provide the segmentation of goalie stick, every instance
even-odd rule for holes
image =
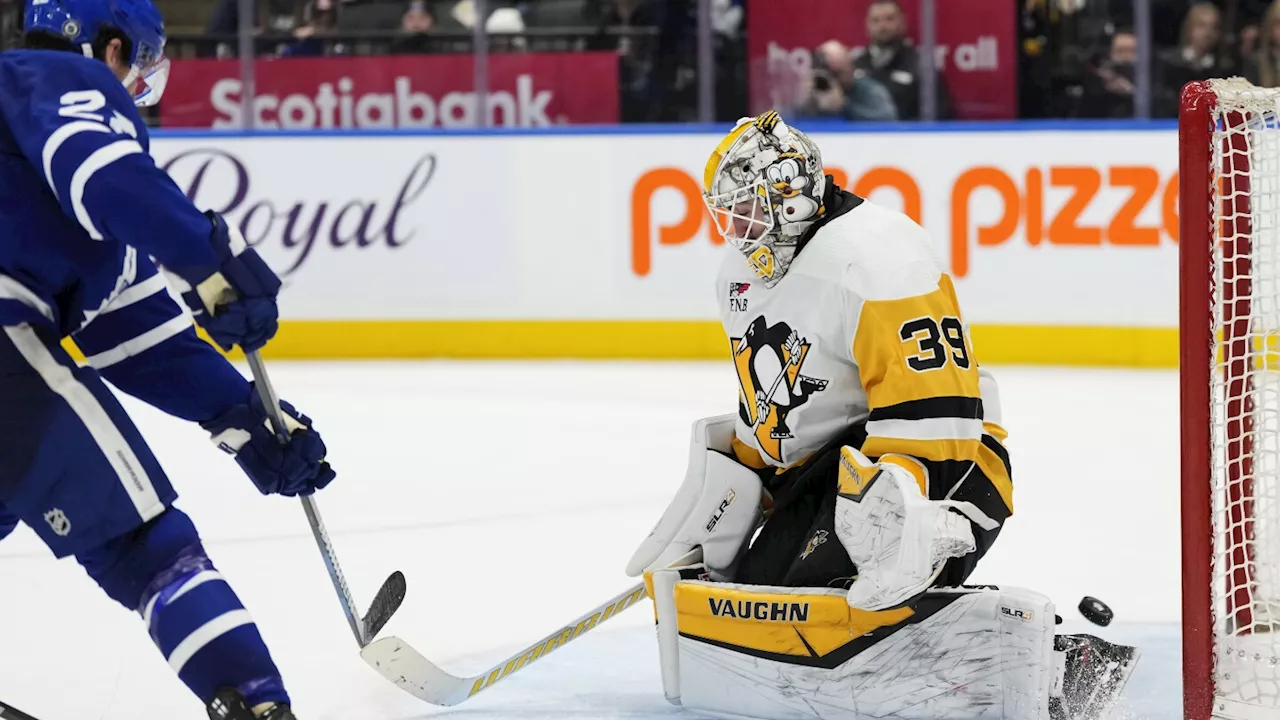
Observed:
[[[37,720],[36,718],[21,711],[1,701],[0,702],[0,720]]]
[[[407,592],[406,579],[398,569],[386,580],[378,591],[367,614],[361,619],[357,614],[356,605],[336,557],[333,545],[319,512],[318,506],[313,496],[302,496],[300,500],[334,587],[342,603],[344,612],[354,636],[362,649],[369,644],[400,606]],[[279,401],[267,375],[265,365],[257,351],[245,354],[255,381],[255,387],[269,415],[274,432],[281,444],[287,444],[289,435]]]
[[[459,704],[533,663],[631,607],[648,595],[645,583],[641,582],[631,587],[481,674],[469,677],[458,677],[446,672],[396,637],[388,637],[374,642],[361,651],[362,658],[384,677],[415,697],[435,705],[450,706]],[[668,566],[678,567],[698,562],[702,559],[700,546]]]

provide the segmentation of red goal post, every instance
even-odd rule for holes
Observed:
[[[1280,717],[1280,377],[1276,341],[1280,333],[1280,92],[1236,78],[1192,83],[1183,89],[1179,119],[1181,476],[1184,715],[1187,720],[1249,720]]]

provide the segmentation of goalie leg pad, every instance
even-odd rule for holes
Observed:
[[[696,711],[720,717],[789,720],[796,718],[914,720],[1047,720],[1055,669],[1053,651],[1054,607],[1047,597],[1013,588],[933,590],[902,608],[873,612],[849,608],[841,590],[738,585],[682,579],[664,583],[660,579],[696,577],[696,569],[654,571],[653,588],[671,587],[671,598],[656,599],[660,642],[675,643],[674,659],[664,657],[663,678],[668,699]]]
[[[203,703],[208,704],[221,687],[235,687],[252,707],[269,701],[288,705],[289,699],[281,677],[252,618],[206,554],[193,522],[182,511],[171,507],[156,518],[128,534],[77,556],[77,560],[112,599],[141,615],[151,637],[179,677]]]

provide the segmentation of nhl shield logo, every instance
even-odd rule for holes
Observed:
[[[49,525],[53,532],[59,536],[64,537],[68,535],[71,529],[71,523],[63,511],[57,508],[55,508],[43,514],[44,519]]]

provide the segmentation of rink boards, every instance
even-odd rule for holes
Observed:
[[[285,279],[282,331],[268,354],[299,358],[404,357],[557,358],[722,358],[728,347],[716,319],[721,296],[713,282],[723,251],[700,198],[702,167],[724,128],[642,131],[586,130],[545,132],[228,135],[170,133],[154,139],[153,154],[200,207],[225,212]],[[980,356],[985,362],[1174,367],[1177,357],[1177,140],[1174,128],[1159,125],[1082,128],[1013,126],[905,132],[897,128],[813,129],[829,172],[854,191],[914,216],[931,232],[940,260],[953,275]]]

